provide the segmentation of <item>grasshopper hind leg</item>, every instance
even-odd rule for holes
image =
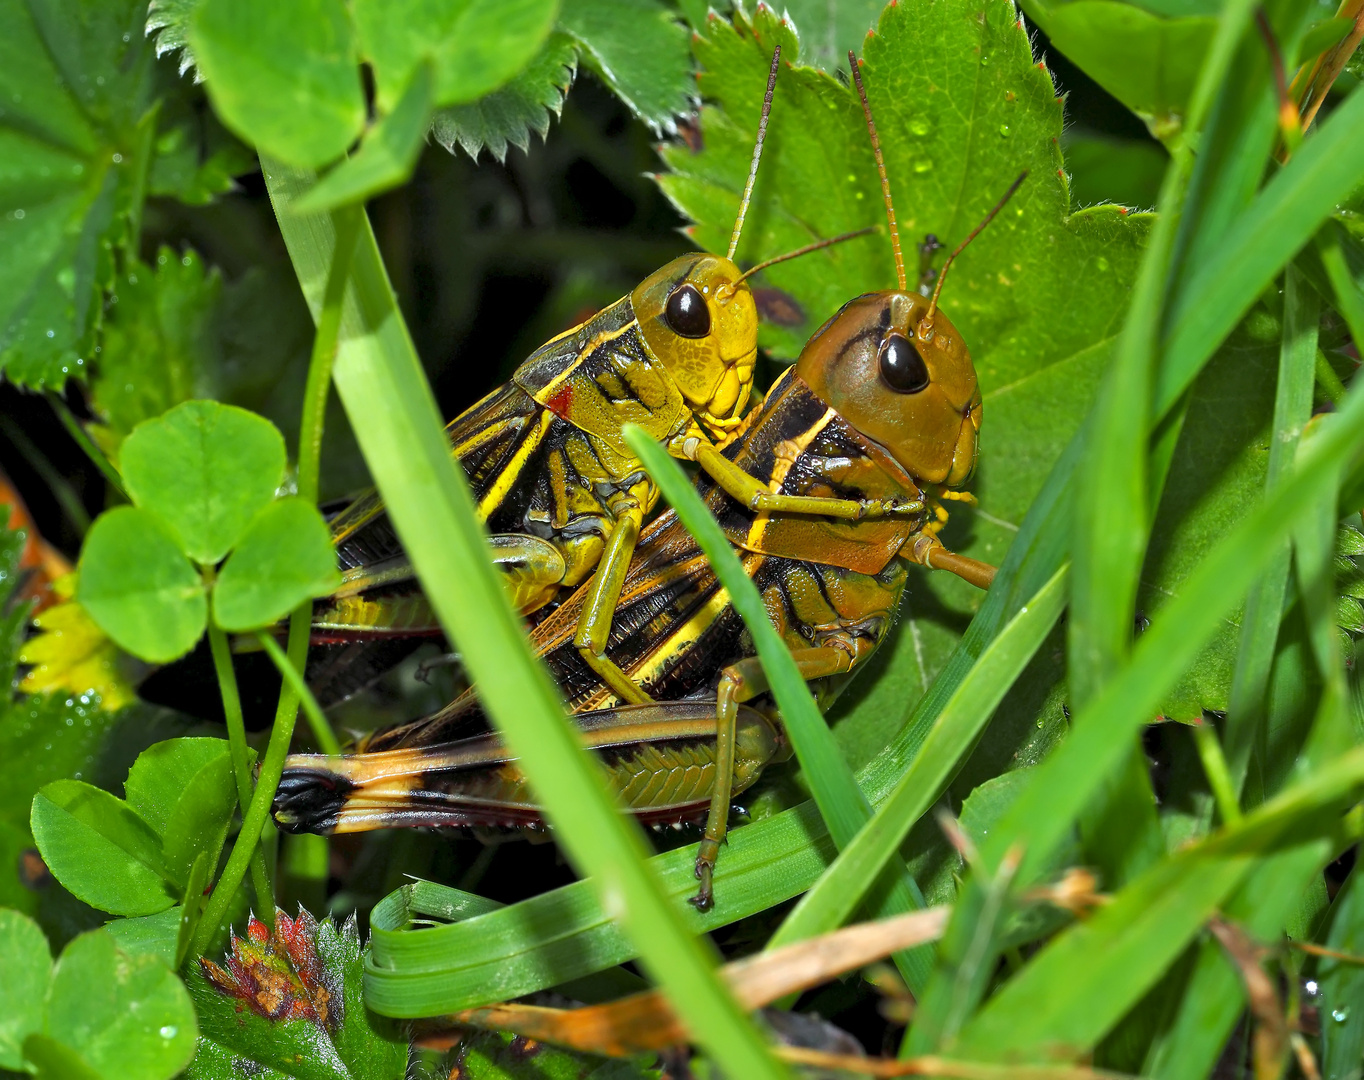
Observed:
[[[494,563],[500,572],[513,605],[524,614],[535,611],[553,600],[564,583],[568,568],[563,553],[554,545],[530,534],[493,534],[489,539]]]

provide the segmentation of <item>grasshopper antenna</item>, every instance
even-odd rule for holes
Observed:
[[[792,251],[766,260],[743,272],[734,284],[772,265],[793,259],[879,230],[880,226],[869,226],[861,229],[841,234],[834,237],[814,242]]]
[[[899,290],[903,292],[907,290],[907,281],[900,241],[888,178],[876,129],[855,53],[851,49],[848,54],[851,70],[862,105],[880,178],[884,202],[886,210]]]
[[[781,48],[778,44],[773,53],[752,161],[727,253],[727,258],[732,260],[736,252],[759,166],[772,104],[774,89],[779,69]]]
[[[955,259],[989,224],[1016,192],[1028,175],[1028,170],[1024,170],[1013,182],[1001,198],[985,217],[962,242],[953,250],[944,263],[937,280],[924,321],[931,324],[940,292],[950,267]]]

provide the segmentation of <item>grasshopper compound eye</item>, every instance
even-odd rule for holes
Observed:
[[[711,317],[707,304],[698,289],[690,283],[684,283],[672,292],[667,301],[664,314],[669,327],[679,336],[693,339],[707,336],[711,330]]]
[[[930,378],[926,364],[913,344],[903,334],[891,333],[885,340],[881,348],[878,364],[881,378],[895,393],[916,394],[927,388]]]

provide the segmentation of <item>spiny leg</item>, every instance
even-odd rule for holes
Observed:
[[[584,660],[621,701],[633,704],[649,704],[653,700],[621,668],[605,655],[614,614],[642,525],[642,507],[632,498],[619,507],[615,524],[598,568],[591,581],[573,643]]]
[[[699,846],[695,864],[695,875],[700,883],[697,894],[689,900],[699,911],[708,911],[713,905],[713,873],[721,844],[726,838],[735,763],[735,733],[738,705],[770,689],[767,678],[757,657],[749,657],[724,669],[717,688],[716,723],[715,780],[707,816],[704,837]],[[791,651],[804,681],[849,671],[853,664],[851,652],[841,648],[824,646]]]
[[[925,508],[921,499],[872,499],[862,500],[786,495],[771,492],[760,482],[724,456],[712,444],[689,438],[683,452],[702,467],[725,492],[752,510],[785,513],[799,513],[850,520],[899,514],[918,514]]]

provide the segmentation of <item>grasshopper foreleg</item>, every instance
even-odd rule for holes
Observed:
[[[708,911],[713,904],[713,873],[721,843],[725,842],[735,766],[735,731],[739,704],[767,691],[770,685],[758,659],[752,656],[724,669],[717,688],[716,721],[715,781],[708,810],[704,837],[699,846],[694,873],[700,884],[697,894],[689,900],[699,911]],[[831,645],[791,651],[803,679],[807,681],[849,671],[855,659],[848,650]]]
[[[773,513],[799,513],[848,520],[903,514],[918,514],[924,510],[924,502],[919,499],[847,499],[778,494],[771,491],[759,481],[728,459],[713,445],[693,437],[687,439],[682,453],[699,464],[726,493],[751,510]]]
[[[591,581],[573,643],[584,660],[622,701],[632,704],[650,704],[652,700],[616,663],[605,655],[613,617],[642,525],[642,509],[637,499],[631,498],[616,509],[616,522],[597,570]]]

